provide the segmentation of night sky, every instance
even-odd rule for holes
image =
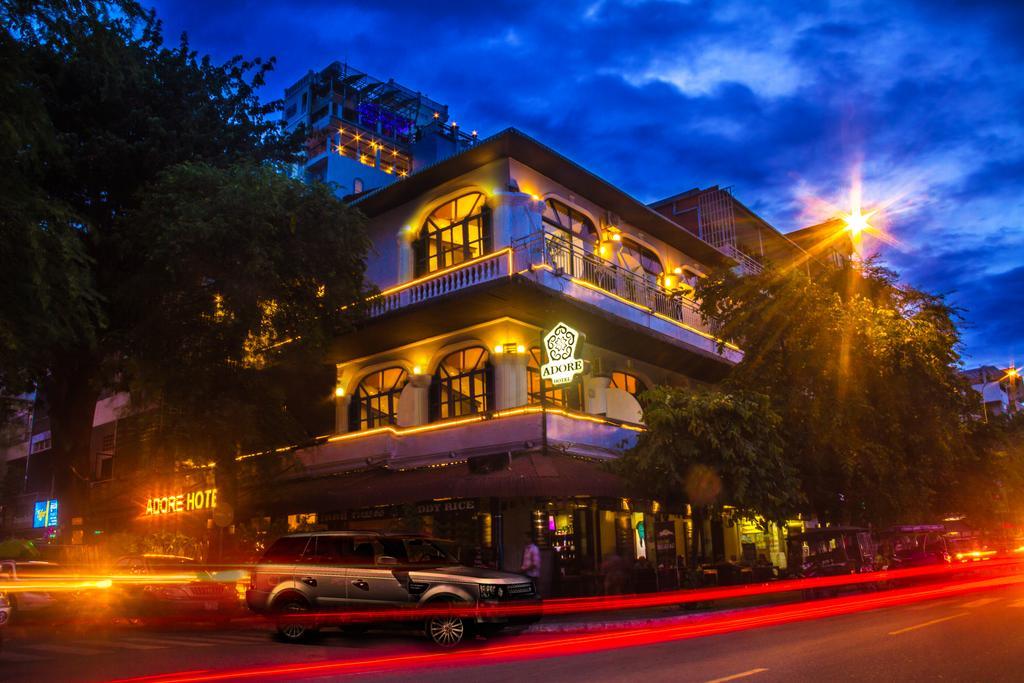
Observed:
[[[827,218],[821,200],[846,208],[851,178],[858,167],[863,178],[865,204],[891,202],[884,225],[899,244],[881,247],[883,258],[913,285],[945,294],[965,311],[965,363],[1024,363],[1024,2],[795,2],[540,2],[435,3],[429,2],[157,2],[169,43],[186,30],[194,48],[221,61],[235,54],[278,58],[263,98],[274,99],[307,71],[340,60],[383,80],[390,78],[445,104],[463,130],[478,129],[482,137],[514,125],[646,202],[699,186],[731,186],[736,196],[784,232]]]

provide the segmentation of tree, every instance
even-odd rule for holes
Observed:
[[[965,515],[971,524],[987,528],[1001,527],[1005,524],[1018,525],[1024,516],[1024,510],[1019,501],[1024,500],[1024,412],[1011,415],[997,415],[972,424],[969,436],[969,448],[958,477],[949,481],[943,491],[947,512]]]
[[[223,169],[203,164],[173,166],[140,195],[140,206],[117,223],[109,236],[126,260],[143,244],[135,271],[115,292],[132,324],[124,339],[134,396],[143,401],[150,397],[164,408],[162,441],[178,460],[215,464],[220,501],[234,504],[235,456],[259,449],[305,442],[329,429],[307,418],[318,411],[333,426],[334,368],[323,366],[323,352],[328,342],[351,322],[337,313],[341,308],[367,296],[363,286],[364,258],[369,245],[359,216],[338,200],[327,186],[301,184],[264,165],[238,165]]]
[[[719,335],[738,343],[745,355],[724,383],[726,387],[754,386],[770,395],[773,408],[780,416],[787,456],[798,469],[812,512],[825,521],[881,524],[924,519],[942,509],[944,484],[957,476],[966,452],[967,427],[972,408],[968,388],[959,373],[957,314],[939,297],[897,283],[895,274],[874,264],[856,262],[812,276],[800,269],[768,268],[762,274],[742,277],[728,271],[720,271],[697,287],[703,315],[720,320]]]
[[[36,3],[0,0],[0,45],[6,65],[0,83],[5,100],[0,129],[0,152],[13,170],[0,183],[2,241],[16,249],[3,263],[4,306],[0,311],[0,384],[10,390],[35,385],[50,408],[52,440],[59,464],[58,488],[65,493],[62,509],[75,512],[86,476],[94,405],[101,388],[136,385],[149,387],[149,397],[161,402],[180,436],[188,432],[183,425],[222,391],[226,404],[240,396],[210,378],[241,379],[255,408],[238,405],[207,415],[225,431],[216,438],[243,449],[247,434],[292,436],[297,425],[288,419],[259,419],[253,415],[275,399],[270,382],[256,372],[228,371],[243,360],[234,345],[240,337],[250,339],[249,350],[270,360],[261,340],[302,338],[288,353],[313,353],[338,315],[327,308],[360,289],[365,244],[359,219],[322,189],[306,191],[296,182],[268,172],[294,160],[302,139],[285,133],[274,115],[280,104],[260,102],[256,94],[273,62],[235,58],[219,66],[191,50],[185,38],[175,48],[164,47],[160,22],[133,2],[46,0]],[[223,296],[223,324],[213,326],[198,314],[216,315],[214,294]],[[156,333],[180,344],[158,344],[163,357],[155,358],[149,345]],[[304,314],[297,307],[314,299],[322,284],[326,293]],[[183,372],[177,386],[165,381],[172,366]],[[214,353],[218,340],[228,344],[225,358]],[[210,240],[206,253],[191,228]],[[211,217],[218,210],[225,227],[218,229]],[[323,248],[322,254],[299,252],[308,247]],[[176,319],[154,320],[160,313],[172,313]],[[227,417],[247,413],[237,424]],[[211,438],[198,443],[215,449]]]
[[[642,395],[647,430],[640,434],[636,445],[615,463],[619,472],[640,489],[661,501],[690,504],[697,532],[693,537],[693,557],[703,556],[703,520],[712,512],[726,504],[736,507],[739,513],[762,517],[767,521],[781,522],[796,512],[803,501],[795,469],[785,459],[779,426],[780,418],[770,407],[768,397],[762,394],[740,391],[696,390],[688,388],[658,386]]]

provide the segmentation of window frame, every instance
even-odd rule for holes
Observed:
[[[470,191],[434,207],[422,225],[415,244],[415,273],[417,277],[448,268],[484,255],[492,250],[491,210],[486,206],[486,195],[477,191]],[[464,216],[456,216],[445,226],[437,214],[451,205],[454,216],[462,199],[476,197],[469,211]]]
[[[548,406],[576,410],[583,410],[582,382],[575,381],[567,385],[554,386],[550,380],[542,380],[540,373],[540,367],[543,363],[543,354],[540,347],[533,347],[528,350],[527,367],[527,405],[540,405],[542,401],[541,385],[543,382],[543,390],[544,404]]]
[[[401,393],[409,380],[409,374],[402,366],[388,366],[368,373],[361,378],[352,394],[349,405],[349,431],[362,431],[397,424],[397,412]],[[390,383],[389,387],[371,395],[367,390],[366,380],[374,377],[379,378],[379,387],[383,387],[385,372],[399,370],[396,381]]]
[[[445,355],[438,365],[431,384],[430,405],[430,420],[434,421],[490,412],[494,405],[494,373],[488,349],[480,344],[456,350]],[[466,371],[466,352],[480,351],[480,355],[474,367]],[[460,371],[452,374],[448,369],[446,363],[455,356],[459,356]],[[468,394],[455,390],[456,385],[461,388],[469,388]],[[470,406],[470,410],[465,410],[463,406]]]
[[[624,371],[612,371],[610,387],[622,390],[637,398],[648,389],[645,382],[637,375]],[[622,377],[624,386],[620,386],[616,379],[617,375]],[[628,388],[630,379],[634,387],[632,391]]]

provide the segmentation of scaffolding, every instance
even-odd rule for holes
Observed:
[[[399,142],[409,142],[419,128],[435,121],[445,122],[448,116],[447,107],[391,80],[383,82],[355,69],[346,63],[334,62],[318,74],[312,84],[311,122],[315,122],[328,115],[358,126],[377,135]]]
[[[730,190],[714,187],[700,193],[698,200],[698,236],[706,242],[719,249],[726,247],[736,248],[737,242],[733,199]]]

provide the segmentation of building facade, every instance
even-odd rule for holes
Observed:
[[[673,568],[694,534],[686,509],[671,509],[631,488],[608,467],[645,430],[639,395],[653,385],[698,386],[719,382],[742,357],[741,350],[716,338],[715,321],[702,319],[693,295],[696,282],[716,267],[731,267],[751,274],[772,263],[811,266],[816,258],[719,187],[687,191],[648,206],[515,128],[481,140],[449,121],[447,107],[391,81],[382,82],[337,62],[287,88],[284,115],[288,126],[308,131],[307,156],[299,172],[309,182],[329,182],[367,217],[371,247],[366,273],[379,292],[365,303],[365,319],[358,329],[335,339],[326,362],[334,367],[334,425],[312,445],[238,457],[242,484],[233,510],[217,502],[216,477],[208,463],[170,462],[153,441],[160,414],[134,410],[124,394],[108,396],[96,408],[90,478],[90,515],[61,523],[70,543],[85,542],[121,531],[179,531],[217,544],[247,528],[400,529],[455,540],[463,560],[517,571],[526,534],[542,545],[548,594],[594,594],[604,561],[613,555]],[[715,559],[766,557],[784,563],[784,530],[727,515],[705,529]],[[32,486],[13,516],[45,499],[42,485]],[[29,441],[45,431],[44,420],[32,420]]]

